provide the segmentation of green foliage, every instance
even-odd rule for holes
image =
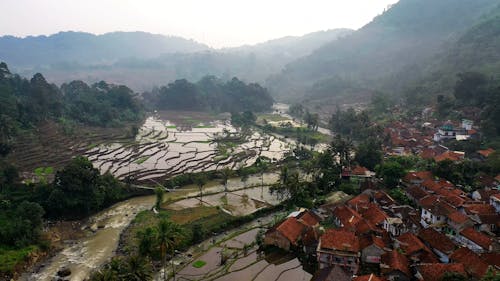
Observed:
[[[145,98],[151,107],[157,107],[161,109],[190,110],[210,110],[218,112],[232,112],[253,111],[257,112],[267,110],[271,108],[273,100],[266,89],[255,83],[247,84],[235,78],[226,82],[220,80],[213,76],[206,76],[196,83],[191,83],[185,79],[177,80],[150,93],[145,94]]]
[[[394,188],[398,186],[402,177],[404,176],[406,172],[404,167],[396,160],[390,158],[383,162],[383,163],[376,167],[377,176],[383,179],[385,185],[389,188]]]
[[[411,205],[412,201],[407,197],[403,189],[401,188],[394,188],[390,190],[388,194],[400,204],[405,205]]]
[[[362,142],[357,148],[355,159],[360,165],[372,170],[374,169],[376,165],[380,164],[383,155],[380,142],[374,138],[369,138]]]
[[[68,218],[72,219],[85,217],[126,197],[127,190],[126,187],[111,175],[107,174],[101,175],[88,159],[83,157],[76,157],[66,166],[61,170],[56,173],[54,183],[43,188],[37,188],[35,195],[36,200],[41,203],[47,213],[47,216],[53,218]]]
[[[24,79],[17,75],[11,75],[5,63],[2,63],[0,77],[0,143],[7,146],[20,129],[30,129],[41,121],[50,120],[58,120],[67,134],[74,132],[75,121],[89,125],[106,126],[115,126],[123,122],[139,121],[142,117],[142,110],[141,106],[131,90],[124,86],[109,85],[104,82],[100,82],[90,86],[81,81],[74,81],[68,84],[64,84],[59,88],[53,84],[49,84],[40,73],[35,74],[31,80]]]
[[[158,211],[159,210],[164,199],[164,195],[165,191],[163,187],[159,186],[155,188],[155,194],[156,196],[155,207]]]
[[[234,112],[231,113],[231,123],[233,126],[240,127],[248,127],[255,124],[256,119],[258,118],[250,111],[246,111],[242,113]]]
[[[191,265],[196,268],[200,268],[204,266],[205,264],[206,266],[206,262],[202,260],[198,260],[196,261]]]
[[[4,248],[0,246],[0,272],[3,273],[12,274],[18,265],[23,262],[27,260],[30,254],[37,251],[39,247],[33,246],[28,246],[23,248],[17,249],[10,249]]]
[[[145,280],[143,281],[153,280],[153,270],[150,261],[139,256],[133,256],[125,258],[114,258],[106,265],[101,269],[90,276],[89,281],[127,280],[133,281],[138,280]]]
[[[350,108],[345,111],[338,109],[336,111],[331,117],[329,121],[329,128],[334,132],[350,138],[356,140],[363,140],[371,136],[375,136],[379,134],[382,130],[378,127],[373,125],[370,119],[369,115],[367,111],[362,111],[358,113],[352,108]]]
[[[350,195],[354,195],[359,193],[359,189],[357,184],[349,182],[342,182],[338,188],[338,190],[342,191],[347,194]]]

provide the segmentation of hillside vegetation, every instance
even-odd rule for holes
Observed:
[[[329,43],[307,56],[289,64],[280,74],[270,78],[267,84],[273,94],[280,99],[288,100],[301,98],[305,96],[309,99],[320,99],[336,97],[359,96],[361,100],[378,89],[390,92],[396,92],[405,86],[408,78],[419,74],[416,66],[439,53],[446,42],[452,42],[462,32],[476,23],[483,14],[491,10],[498,1],[490,0],[473,1],[469,0],[402,0],[362,28],[340,40]]]

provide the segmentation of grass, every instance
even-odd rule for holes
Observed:
[[[149,159],[149,156],[145,156],[141,157],[135,161],[135,163],[140,165],[141,164],[145,162],[145,161]]]
[[[196,261],[191,265],[196,268],[200,268],[206,265],[206,262],[202,260],[198,260]]]
[[[38,250],[38,246],[30,246],[15,250],[0,248],[0,272],[11,273],[15,270],[16,266],[23,262],[28,258],[31,253]]]
[[[182,225],[195,221],[202,218],[211,216],[219,214],[221,212],[215,207],[200,206],[198,207],[191,208],[179,210],[166,210],[170,215],[170,219],[175,222]]]
[[[168,129],[175,129],[178,127],[175,125],[170,125],[168,126],[164,126]]]

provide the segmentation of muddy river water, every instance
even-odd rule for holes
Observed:
[[[105,263],[113,254],[117,247],[120,234],[124,229],[128,225],[138,212],[151,208],[155,201],[155,196],[143,196],[127,200],[114,205],[90,218],[89,222],[86,226],[94,230],[89,232],[88,236],[76,242],[60,252],[46,263],[38,272],[30,275],[26,274],[20,280],[54,280],[57,273],[61,268],[67,268],[71,270],[71,280],[83,280],[88,276],[91,271]]]

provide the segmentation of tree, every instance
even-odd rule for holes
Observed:
[[[395,188],[399,183],[401,178],[405,175],[405,171],[404,169],[398,162],[389,160],[384,162],[377,167],[377,173],[378,177],[383,178],[384,184],[389,188]]]
[[[132,256],[127,259],[126,267],[127,269],[126,274],[123,275],[122,279],[129,281],[136,281],[151,280],[153,276],[153,272],[150,263],[142,257],[138,256]]]
[[[139,254],[142,256],[151,256],[155,243],[155,236],[154,229],[150,227],[145,228],[147,229],[142,230],[137,233],[137,237],[139,240]]]
[[[192,242],[194,243],[198,243],[202,241],[205,236],[205,231],[200,223],[194,223],[192,227]]]
[[[383,155],[380,142],[374,138],[369,138],[363,142],[358,146],[356,154],[355,159],[360,165],[372,170],[374,169],[376,165],[380,164]]]
[[[268,167],[268,163],[267,162],[264,158],[259,156],[256,160],[255,165],[259,171],[261,175],[261,198],[263,198],[264,179],[264,174]]]
[[[224,186],[224,191],[226,192],[228,191],[227,184],[230,177],[234,175],[234,171],[227,167],[224,167],[219,173],[221,177],[222,181],[222,183]]]
[[[164,271],[164,278],[166,281],[166,271],[165,267],[166,261],[166,254],[169,249],[171,253],[171,262],[174,279],[175,281],[175,269],[173,261],[174,254],[175,248],[179,242],[180,238],[183,236],[183,232],[181,228],[178,224],[172,222],[165,218],[162,218],[158,223],[156,232],[158,244],[160,248],[160,252],[162,259],[162,267]]]
[[[163,187],[159,186],[155,188],[155,192],[156,198],[155,207],[158,211],[160,209],[161,205],[162,204],[164,199],[164,195],[165,191],[164,191]]]
[[[500,273],[497,271],[496,271],[490,266],[487,271],[486,273],[481,280],[482,281],[500,281]]]
[[[350,166],[351,159],[351,155],[353,148],[352,140],[343,138],[339,135],[336,135],[334,139],[331,143],[329,147],[330,151],[333,152],[334,156],[338,156],[340,161],[341,166]]]
[[[194,176],[194,183],[198,186],[200,193],[200,204],[202,204],[203,200],[203,188],[204,186],[207,182],[208,181],[206,176],[204,173],[200,173]]]
[[[238,172],[240,176],[242,183],[243,181],[244,188],[246,188],[246,183],[248,180],[250,175],[247,169],[243,168],[241,168]]]

